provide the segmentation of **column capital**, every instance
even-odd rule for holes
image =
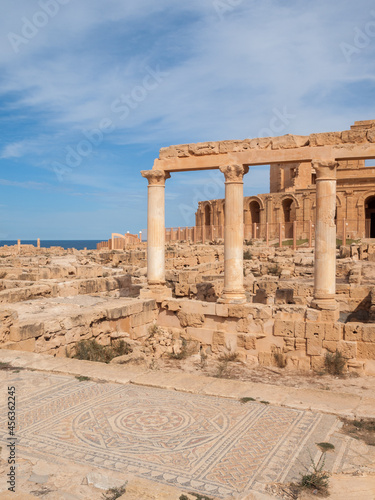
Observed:
[[[220,167],[220,171],[224,174],[226,183],[227,182],[242,182],[243,180],[243,176],[249,171],[249,167],[247,166],[235,164]]]
[[[336,180],[336,170],[339,164],[335,159],[331,159],[329,160],[313,160],[312,165],[316,172],[316,181],[323,180]]]
[[[142,177],[147,178],[149,183],[149,186],[153,186],[155,185],[160,186],[164,186],[167,179],[171,177],[170,173],[163,170],[144,170],[146,171],[141,171],[141,173]]]

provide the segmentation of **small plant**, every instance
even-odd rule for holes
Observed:
[[[299,485],[302,488],[312,490],[317,490],[317,492],[323,495],[328,495],[328,489],[329,483],[328,481],[329,477],[329,473],[323,470],[325,465],[326,452],[324,451],[321,456],[317,463],[315,463],[310,454],[311,465],[312,473],[307,470],[307,474],[302,475]]]
[[[160,327],[155,323],[149,327],[148,332],[150,337],[154,337],[157,334],[161,332]]]
[[[271,403],[268,401],[262,400],[259,402],[265,405],[269,405]]]
[[[132,351],[130,347],[124,340],[119,340],[114,342],[109,346],[100,345],[96,340],[84,340],[77,343],[75,347],[75,353],[72,357],[76,359],[100,362],[108,363],[116,357],[128,354]]]
[[[279,276],[281,272],[281,270],[278,265],[273,265],[268,268],[267,274],[277,276]]]
[[[234,362],[238,360],[238,353],[236,352],[229,352],[224,354],[223,354],[219,357],[219,361],[226,362]]]
[[[320,442],[322,443],[317,443],[317,445],[321,450],[323,452],[331,451],[335,449],[335,446],[333,444],[326,442]]]
[[[91,380],[90,377],[84,376],[78,376],[74,377],[79,381],[82,382]]]
[[[251,250],[248,250],[244,251],[243,255],[243,259],[246,260],[250,260],[252,259],[252,255],[250,251]]]
[[[368,445],[375,446],[375,419],[365,419],[357,420],[341,419],[344,423],[342,428],[342,432],[348,434],[352,437],[364,441]]]
[[[256,401],[254,398],[250,397],[244,397],[240,399],[240,403],[243,404],[245,404],[249,402],[253,402]]]
[[[203,495],[197,493],[189,492],[189,495],[193,496],[197,499],[195,500],[213,500],[212,498],[207,496]],[[179,498],[179,500],[189,500],[189,499],[186,495],[182,494]]]
[[[337,350],[333,353],[327,352],[325,356],[324,362],[326,370],[329,374],[337,376],[344,376],[344,369],[346,365],[346,361],[341,352]]]
[[[2,279],[6,277],[7,273],[8,272],[3,271],[5,272],[0,272],[0,279]]]
[[[182,341],[182,345],[180,351],[177,353],[172,353],[171,352],[170,357],[174,359],[179,360],[185,359],[191,355],[192,351],[187,340],[183,338]]]
[[[286,355],[280,352],[275,352],[274,354],[274,358],[277,366],[282,369],[286,367],[287,363]]]
[[[7,371],[12,371],[16,373],[18,373],[22,368],[15,367],[11,366],[11,364],[7,362],[0,362],[0,370]]]
[[[231,378],[232,376],[231,370],[229,366],[229,363],[237,361],[238,357],[238,353],[232,352],[227,352],[229,353],[222,354],[219,358],[219,365],[218,363],[216,374],[215,372],[214,377],[219,378]]]
[[[104,500],[116,500],[126,493],[126,489],[127,483],[126,483],[122,486],[108,489],[102,496]]]

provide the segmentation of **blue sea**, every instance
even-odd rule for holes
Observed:
[[[96,244],[102,241],[106,241],[106,239],[101,240],[41,240],[40,244],[42,248],[48,248],[54,246],[62,247],[65,249],[74,248],[78,250],[82,250],[86,248],[90,250],[96,249]],[[6,245],[10,246],[17,245],[17,240],[12,240],[8,241],[4,240],[0,240],[0,247]],[[37,240],[21,240],[21,244],[28,245],[32,245],[37,246]]]

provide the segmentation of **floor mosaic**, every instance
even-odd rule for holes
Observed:
[[[265,484],[290,478],[295,471],[293,466],[312,443],[325,440],[335,426],[336,417],[252,402],[245,404],[232,400],[143,387],[79,381],[71,377],[49,375],[49,386],[41,384],[38,389],[22,395],[18,402],[17,438],[19,447],[97,467],[136,475],[164,483],[176,485],[186,490],[224,498],[228,495],[254,489],[262,490]],[[5,418],[0,417],[0,429],[6,429]],[[0,436],[3,442],[6,438],[6,434]]]

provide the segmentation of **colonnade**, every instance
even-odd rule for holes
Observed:
[[[312,162],[317,174],[316,183],[316,226],[315,249],[314,292],[313,306],[319,309],[336,309],[335,295],[336,291],[336,230],[335,225],[336,189],[336,171],[338,163],[334,160],[317,160]],[[249,172],[249,166],[238,164],[231,164],[220,168],[225,178],[225,216],[224,239],[224,290],[219,302],[226,303],[246,303],[246,298],[243,280],[243,245],[244,235],[243,212],[243,176]],[[148,179],[148,236],[147,240],[148,256],[148,281],[149,289],[154,288],[159,294],[161,288],[165,286],[165,184],[170,175],[169,171],[159,170],[141,171],[142,176]]]

